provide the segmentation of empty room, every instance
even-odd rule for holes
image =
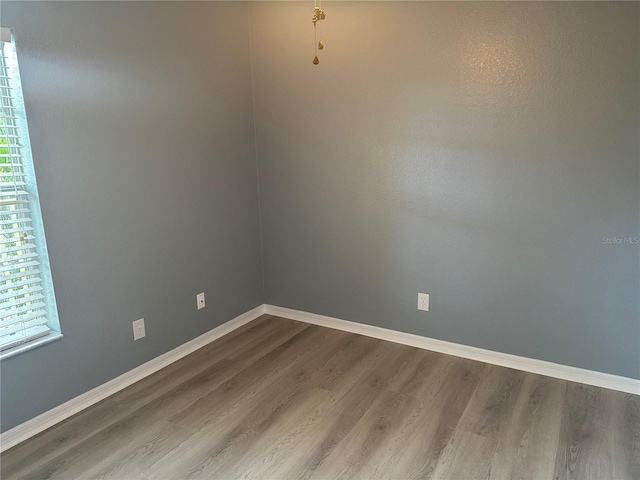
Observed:
[[[383,479],[575,479],[640,479],[640,2],[462,1],[0,1],[0,471],[3,479]]]

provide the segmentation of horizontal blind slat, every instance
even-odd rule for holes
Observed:
[[[20,265],[24,264],[23,260],[32,261],[30,260],[38,258],[38,253],[34,251],[20,254],[16,254],[6,257],[0,257],[0,268],[5,267],[9,267],[13,265],[13,268],[21,268]]]
[[[30,228],[25,225],[32,223],[32,220],[22,214],[4,213],[0,212],[0,217],[6,217],[11,216],[15,218],[8,218],[0,219],[0,232],[5,234],[9,233],[13,233],[19,229],[19,227]]]
[[[34,328],[28,329],[24,334],[16,333],[11,336],[6,336],[0,337],[0,351],[2,351],[27,342],[47,335],[50,333],[50,329],[46,326],[39,326]]]
[[[2,222],[0,222],[0,235],[12,235],[15,233],[29,232],[33,231],[33,227],[11,228],[2,228]],[[8,222],[7,225],[11,225]],[[17,223],[19,222],[14,222]]]
[[[26,317],[22,320],[13,324],[9,325],[0,324],[0,336],[10,335],[14,333],[23,329],[28,328],[35,327],[41,325],[46,325],[47,321],[45,317],[46,313],[42,310],[36,315],[31,318]]]
[[[9,320],[0,324],[0,328],[3,328],[23,322],[38,319],[44,318],[44,320],[37,320],[42,323],[46,323],[47,319],[46,318],[47,312],[43,309],[37,309],[23,315],[19,317],[12,318]]]
[[[45,309],[46,307],[45,303],[40,301],[35,301],[28,305],[24,305],[20,307],[10,308],[12,309],[4,308],[0,308],[0,316],[3,320],[0,323],[4,324],[8,324],[13,322],[16,317],[18,322],[21,320],[17,317],[23,317],[31,311],[41,309]]]
[[[10,243],[8,242],[1,242],[0,240],[0,247],[2,248],[1,253],[2,254],[6,254],[18,251],[31,249],[35,248],[35,244],[26,244],[17,246],[9,247],[3,247],[3,243]],[[0,235],[4,234],[4,232],[0,232]]]
[[[32,272],[29,272],[33,274],[25,277],[24,274],[19,277],[13,277],[3,278],[4,284],[0,281],[0,292],[3,292],[13,288],[13,289],[22,287],[28,285],[36,284],[41,282],[40,277]],[[20,280],[17,278],[24,278]]]
[[[24,186],[25,182],[25,173],[20,171],[16,171],[16,167],[9,164],[4,164],[0,162],[0,178],[1,178],[0,182],[4,184],[13,184],[15,180],[15,182],[21,182]],[[11,172],[6,170],[11,169]],[[2,157],[1,153],[0,157]]]
[[[28,200],[12,198],[0,198],[0,208],[5,207],[10,207],[18,205],[28,205]]]
[[[7,302],[4,304],[0,304],[0,324],[8,323],[12,322],[14,317],[23,316],[33,310],[46,307],[42,301],[45,297],[41,294],[36,294],[23,298],[11,305]]]
[[[40,265],[40,262],[36,261],[30,261],[28,262],[23,262],[13,265],[0,265],[0,274],[5,274],[5,275],[12,270],[19,268],[21,269]]]
[[[19,288],[16,290],[2,294],[0,294],[0,302],[6,301],[6,300],[20,296],[42,291],[43,287],[41,285],[37,285],[32,287],[26,288]]]
[[[32,211],[29,208],[22,204],[20,207],[9,205],[0,206],[0,216],[6,216],[13,215],[13,216],[24,215],[27,219]],[[31,219],[28,220],[31,221]]]
[[[29,193],[23,190],[7,189],[6,190],[2,188],[2,185],[0,185],[0,196],[2,197],[6,197],[13,196],[11,197],[22,196],[27,196],[28,194]]]
[[[0,189],[6,190],[13,189],[15,190],[16,187],[23,187],[27,185],[24,181],[14,180],[16,181],[12,180],[16,177],[11,177],[11,180],[0,180]],[[8,177],[8,175],[3,174],[5,173],[0,172],[0,178],[3,177]]]

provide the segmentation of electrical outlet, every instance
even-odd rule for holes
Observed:
[[[144,318],[143,318],[133,322],[133,328],[134,340],[138,340],[141,338],[145,337],[146,333],[145,331]]]
[[[422,293],[418,293],[418,304],[417,306],[418,310],[427,311],[429,311],[429,294]]]
[[[203,291],[202,293],[201,293],[197,295],[197,309],[199,310],[205,308],[205,295]]]

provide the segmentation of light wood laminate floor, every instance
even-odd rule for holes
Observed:
[[[406,479],[413,478],[462,479],[640,479],[640,397],[540,376],[275,317],[264,316],[1,455],[2,479],[25,478],[104,478],[140,480],[194,478],[334,479]]]

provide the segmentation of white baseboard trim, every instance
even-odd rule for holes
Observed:
[[[640,380],[568,366],[449,342],[383,328],[272,305],[261,305],[209,331],[204,334],[109,381],[5,432],[0,435],[0,453],[39,433],[163,368],[264,314],[272,315],[380,339],[446,354],[542,375],[634,394],[640,394]]]
[[[640,380],[563,365],[541,360],[492,351],[387,329],[287,308],[270,305],[265,305],[265,313],[290,319],[349,332],[455,356],[565,380],[635,394],[640,394]]]
[[[99,386],[5,432],[0,435],[0,453],[60,422],[144,378],[182,358],[264,314],[265,310],[264,305],[260,305],[189,341]]]

